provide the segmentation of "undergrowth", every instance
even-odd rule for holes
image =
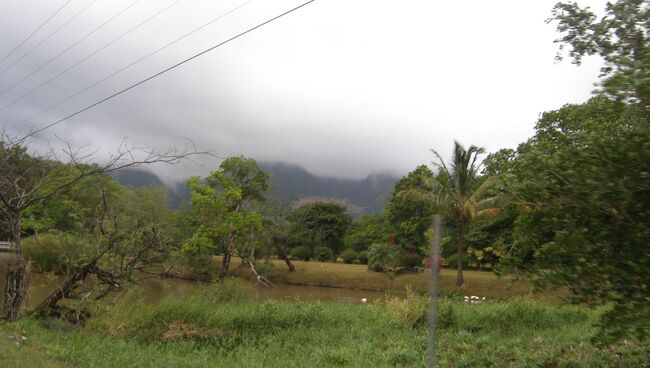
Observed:
[[[108,306],[97,310],[94,317],[81,329],[67,328],[56,323],[27,319],[0,326],[0,366],[5,367],[290,367],[401,367],[424,366],[426,362],[426,298],[410,292],[405,300],[393,299],[373,304],[349,304],[295,301],[291,302],[267,301],[255,304],[249,301],[240,284],[231,281],[223,285],[208,287],[190,298],[180,300],[166,299],[155,305],[144,305],[137,292],[121,295]],[[597,346],[589,341],[595,330],[596,312],[578,307],[553,306],[525,298],[518,298],[472,304],[444,297],[438,306],[438,367],[647,367],[650,353],[647,342],[625,340],[613,345]],[[20,341],[8,339],[4,336],[19,336]]]

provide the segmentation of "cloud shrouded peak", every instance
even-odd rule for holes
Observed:
[[[555,27],[544,23],[555,1],[525,3],[514,1],[457,3],[320,0],[41,133],[44,141],[56,142],[54,135],[93,145],[105,153],[115,148],[125,136],[134,144],[155,147],[183,146],[189,138],[197,146],[223,156],[242,154],[261,160],[295,163],[318,175],[362,178],[373,172],[405,172],[432,159],[429,148],[449,154],[454,140],[484,146],[490,151],[515,146],[529,136],[539,113],[568,103],[588,99],[600,62],[591,60],[581,67],[555,63]],[[183,1],[112,1],[73,0],[1,64],[0,71],[15,63],[0,76],[0,108],[29,92],[28,96],[0,111],[0,125],[17,132],[30,126],[37,129],[90,104],[301,3],[294,1],[253,1],[199,31],[25,123],[18,122],[56,104],[243,3],[239,2]],[[65,3],[61,0],[38,5],[11,0],[0,15],[0,58],[10,52],[38,25]],[[171,178],[206,172],[217,167],[217,160],[204,159],[201,166],[155,167],[151,169]],[[45,66],[48,61],[108,20],[104,26]],[[98,53],[59,76],[55,76],[94,53]],[[591,1],[593,9],[601,9],[603,1]]]

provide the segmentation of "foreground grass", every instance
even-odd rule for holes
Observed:
[[[429,285],[430,273],[418,273],[397,275],[368,271],[366,265],[354,264],[293,261],[296,270],[290,273],[282,260],[272,260],[272,266],[269,271],[269,277],[273,282],[298,285],[318,286],[381,291],[397,290],[402,291],[408,286],[419,293],[426,293]],[[525,296],[533,293],[533,287],[527,282],[514,280],[510,277],[497,277],[492,272],[470,271],[464,271],[465,286],[459,288],[455,287],[456,277],[456,271],[451,269],[441,269],[439,276],[439,289],[444,294],[478,295],[493,298],[499,298],[515,296]],[[563,293],[556,291],[535,292],[534,298],[547,301],[557,301]],[[247,267],[242,267],[242,274],[248,277]],[[239,264],[238,258],[233,258],[233,265]],[[221,259],[217,256],[216,260],[220,263]]]
[[[165,301],[153,306],[146,306],[132,298],[121,298],[98,312],[83,329],[76,329],[59,322],[27,319],[0,326],[0,367],[323,367],[340,366],[363,367],[408,367],[425,365],[426,333],[423,315],[426,304],[417,298],[372,305],[361,305],[315,302],[282,302],[272,301],[256,304],[246,301],[238,288],[204,293],[183,301]],[[474,304],[445,300],[440,305],[438,344],[440,367],[647,367],[650,351],[645,343],[625,341],[611,346],[596,346],[589,341],[596,312],[576,307],[561,307],[539,303],[528,298]]]

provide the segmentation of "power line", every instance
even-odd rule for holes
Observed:
[[[131,63],[124,66],[116,71],[84,88],[39,112],[27,118],[12,124],[12,127],[16,125],[24,123],[64,103],[90,89],[98,85],[150,57],[178,42],[184,39],[234,12],[253,2],[254,0],[249,0],[212,19],[206,23],[196,28],[176,39],[170,42],[147,54]]]
[[[31,134],[37,134],[58,124],[66,120],[82,113],[94,107],[145,83],[165,73],[182,65],[207,53],[219,47],[231,42],[268,24],[287,15],[316,1],[317,0],[310,0],[256,25],[230,38],[204,50],[144,79],[98,101],[43,127],[36,130]]]
[[[68,0],[59,8],[51,15],[44,21],[31,33],[21,42],[5,56],[1,59],[0,58],[0,63],[1,63],[9,57],[16,51],[26,42],[33,36],[46,24],[64,8],[72,1]]]
[[[181,0],[176,0],[171,3],[140,23],[126,31],[116,38],[101,47],[74,64],[37,86],[33,88],[24,94],[5,105],[0,107],[0,111],[2,111],[35,92],[43,87],[84,62],[105,49],[115,43],[161,14],[180,2]]]
[[[44,43],[46,42],[59,32],[59,31],[65,27],[96,2],[98,0],[92,0],[91,2],[70,18],[58,28],[47,37],[39,42],[28,51],[19,58],[12,63],[6,67],[1,71],[0,70],[0,75],[4,73],[15,65]]]
[[[118,17],[136,4],[142,0],[134,0],[134,1],[114,15],[106,21],[85,35],[80,39],[65,49],[55,56],[50,59],[35,70],[30,73],[7,88],[0,92],[0,96],[1,96],[27,79],[44,68],[52,62],[80,43],[112,21]]]

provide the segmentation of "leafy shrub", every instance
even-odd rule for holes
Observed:
[[[403,259],[402,266],[408,269],[413,269],[422,265],[422,257],[416,253],[409,253],[411,254],[406,254]]]
[[[368,264],[368,252],[366,251],[362,251],[358,253],[358,257],[359,263],[364,264]]]
[[[32,265],[38,270],[42,272],[48,272],[63,273],[77,268],[83,263],[85,251],[88,247],[86,243],[79,239],[71,236],[52,234],[43,234],[30,237],[23,240],[22,245],[23,253],[26,259],[32,262]]]
[[[216,271],[216,266],[213,260],[212,256],[205,254],[189,253],[185,253],[183,259],[183,260],[187,267],[191,276],[192,277],[198,280],[207,281],[211,280],[213,275]]]
[[[351,249],[346,249],[340,255],[344,262],[344,263],[348,264],[352,264],[353,263],[359,259],[359,253]]]
[[[457,254],[453,254],[448,257],[445,258],[447,266],[453,268],[457,267]],[[470,264],[472,260],[470,256],[468,254],[464,253],[462,257],[462,261],[464,266],[466,266]]]
[[[394,317],[400,320],[409,327],[412,327],[418,324],[424,323],[426,321],[429,302],[429,297],[418,295],[412,291],[410,287],[407,287],[405,298],[396,297],[388,298],[386,302],[387,311]]]
[[[333,253],[331,249],[327,247],[316,247],[313,254],[315,259],[321,262],[330,261],[333,257]]]
[[[305,261],[309,261],[312,257],[312,251],[309,247],[303,246],[298,246],[291,251],[291,258]]]
[[[400,251],[397,246],[387,243],[381,243],[377,244],[373,244],[368,251],[368,269],[373,271],[380,272],[386,269],[393,269],[400,265]]]

